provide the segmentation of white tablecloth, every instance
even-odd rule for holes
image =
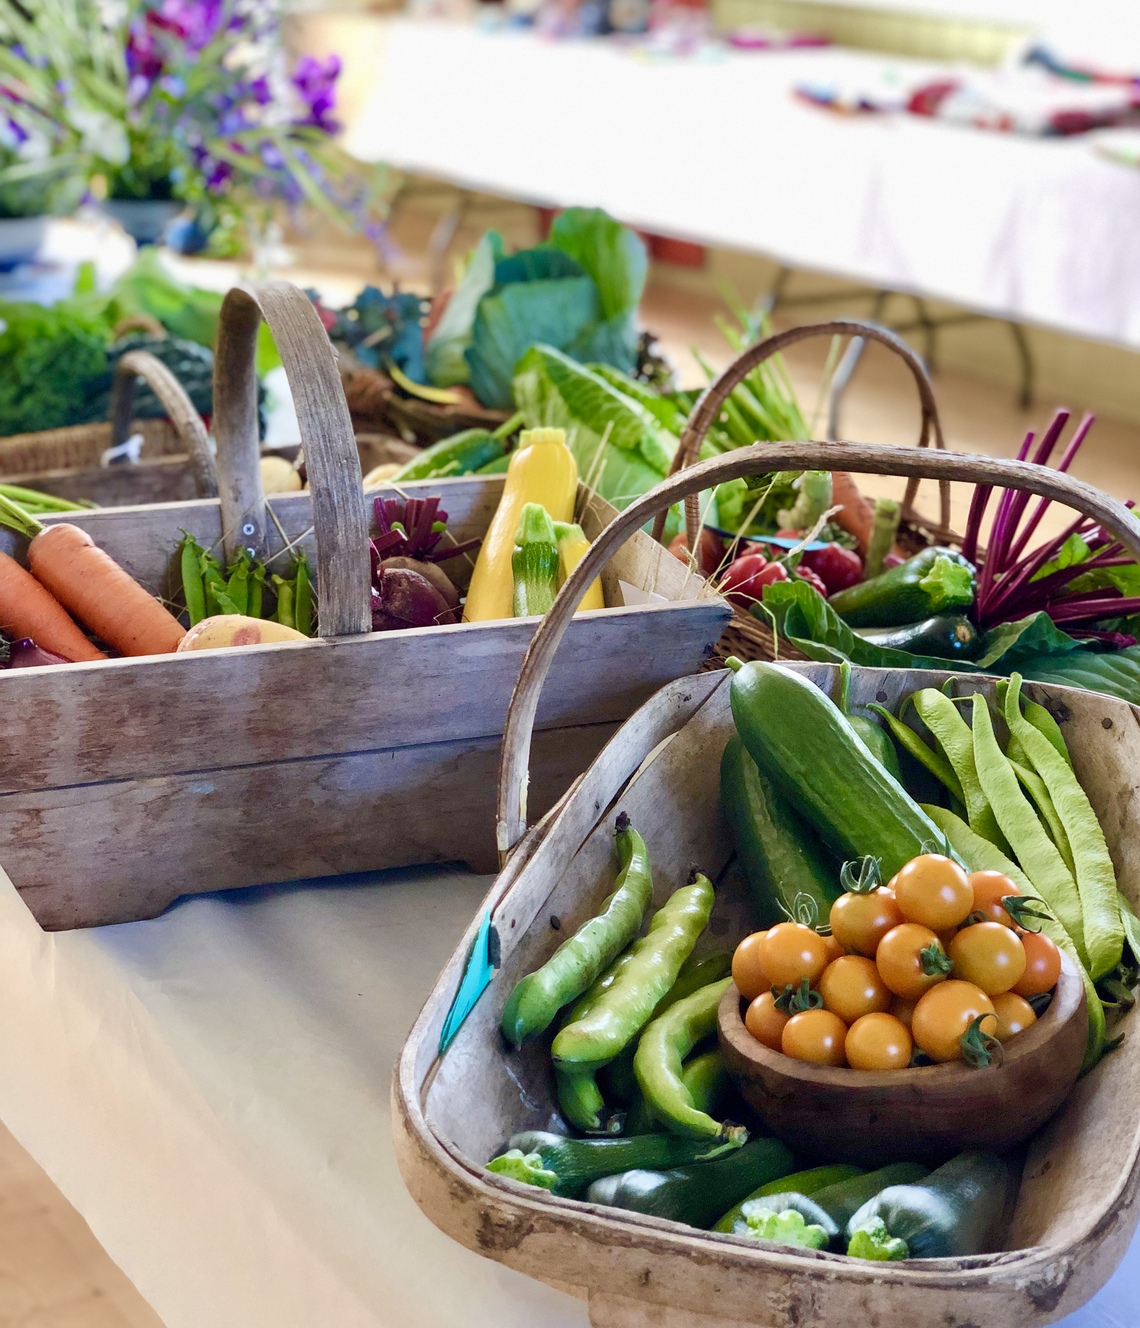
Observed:
[[[587,1328],[585,1305],[454,1245],[423,1218],[402,1187],[390,1143],[389,1080],[398,1049],[429,987],[482,898],[487,879],[445,869],[417,869],[308,887],[277,887],[184,900],[159,920],[86,932],[43,935],[0,871],[0,1116],[86,1218],[103,1244],[171,1328]],[[1136,1242],[1123,1268],[1094,1302],[1064,1322],[1065,1328],[1136,1328],[1140,1248]]]
[[[399,19],[388,22],[369,101],[350,129],[348,147],[363,157],[539,204],[602,206],[632,226],[766,255],[789,265],[941,298],[981,312],[1140,348],[1140,171],[1098,158],[1082,138],[1041,140],[959,128],[908,116],[842,118],[793,99],[794,86],[880,72],[887,57],[839,50],[723,54],[716,58],[650,62],[609,41],[549,43],[521,32],[492,32],[457,24]]]

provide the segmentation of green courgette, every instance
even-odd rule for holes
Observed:
[[[857,629],[855,634],[869,643],[888,648],[905,650],[911,653],[949,659],[961,658],[968,659],[977,654],[981,641],[978,631],[964,614],[948,613],[934,616],[908,626],[868,628]]]
[[[789,1173],[793,1164],[792,1153],[775,1139],[755,1139],[733,1152],[717,1158],[667,1170],[636,1169],[608,1176],[593,1183],[587,1193],[588,1202],[635,1211],[680,1222],[703,1229],[710,1228],[724,1211],[760,1185]],[[640,1136],[633,1144],[656,1136]]]
[[[818,1228],[825,1234],[811,1247],[820,1248],[836,1242],[840,1234],[840,1229],[828,1213],[811,1198],[795,1191],[783,1191],[762,1198],[746,1200],[740,1207],[742,1216],[734,1225],[733,1234],[763,1236],[763,1232],[755,1229],[753,1224],[756,1217],[766,1213],[779,1215],[789,1211],[797,1213],[804,1219],[804,1224]]]
[[[889,1186],[867,1202],[851,1217],[847,1227],[848,1253],[855,1257],[875,1259],[964,1257],[985,1251],[994,1242],[1005,1207],[1011,1179],[1007,1165],[995,1155],[975,1151],[962,1153],[918,1182]]]
[[[827,602],[850,627],[882,627],[912,624],[951,610],[969,607],[974,601],[976,574],[974,566],[960,552],[933,545],[898,566],[832,595]]]
[[[907,862],[925,852],[940,852],[955,857],[945,836],[900,784],[873,758],[833,702],[805,678],[780,665],[755,660],[746,664],[729,660],[734,672],[730,692],[731,708],[738,731],[755,763],[833,851],[846,860],[868,855],[879,858],[884,879],[888,879]]]
[[[721,761],[721,802],[732,833],[738,858],[752,897],[754,920],[759,928],[791,919],[816,927],[828,920],[831,905],[841,892],[838,870],[820,846],[816,835],[794,813],[768,777],[762,774],[738,734],[727,742]]]
[[[507,451],[507,442],[484,429],[472,428],[445,438],[425,449],[401,468],[388,483],[452,476],[471,473],[504,456]]]
[[[842,1232],[854,1214],[867,1202],[889,1186],[904,1185],[919,1181],[928,1175],[929,1168],[913,1162],[899,1162],[855,1177],[844,1179],[813,1192],[811,1198],[832,1217]]]
[[[716,1232],[731,1233],[737,1220],[741,1218],[743,1204],[751,1200],[764,1198],[776,1193],[792,1191],[810,1197],[820,1190],[863,1175],[862,1168],[848,1164],[830,1164],[795,1173],[765,1184],[748,1195],[724,1214],[711,1229]]]
[[[559,1176],[552,1192],[567,1197],[579,1197],[597,1180],[640,1167],[655,1168],[683,1167],[699,1162],[705,1165],[742,1149],[738,1143],[730,1141],[710,1144],[709,1140],[695,1140],[659,1133],[633,1137],[577,1139],[542,1131],[525,1131],[511,1137],[506,1151],[516,1148],[525,1155],[538,1154],[544,1167]]]

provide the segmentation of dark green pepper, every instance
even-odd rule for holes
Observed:
[[[883,627],[913,624],[950,610],[967,608],[973,604],[976,580],[976,569],[961,553],[948,548],[932,546],[888,571],[832,595],[827,602],[850,627]]]
[[[916,1183],[890,1186],[865,1203],[851,1218],[847,1228],[849,1256],[876,1260],[960,1257],[984,1252],[995,1240],[1012,1180],[1007,1166],[1000,1158],[980,1151],[964,1152]]]

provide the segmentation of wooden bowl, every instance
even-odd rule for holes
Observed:
[[[1002,1065],[977,1070],[961,1062],[889,1072],[827,1067],[794,1060],[759,1043],[743,1023],[744,1000],[734,985],[727,990],[719,1008],[719,1039],[730,1072],[743,1096],[769,1131],[798,1152],[822,1160],[874,1165],[902,1159],[935,1160],[972,1147],[1001,1151],[1024,1141],[1059,1108],[1077,1080],[1088,1034],[1084,985],[1071,961],[1062,955],[1062,970],[1052,1001],[1042,1017],[1007,1044]]]

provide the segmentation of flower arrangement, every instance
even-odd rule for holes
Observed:
[[[0,122],[9,138],[38,144],[34,152],[25,148],[16,175],[31,173],[30,161],[69,160],[86,176],[100,175],[113,199],[179,199],[246,238],[266,225],[280,202],[296,209],[306,205],[375,236],[382,174],[353,160],[336,145],[335,93],[339,59],[291,58],[283,46],[280,8],[269,0],[0,0]],[[0,156],[0,188],[6,181],[4,159]]]

